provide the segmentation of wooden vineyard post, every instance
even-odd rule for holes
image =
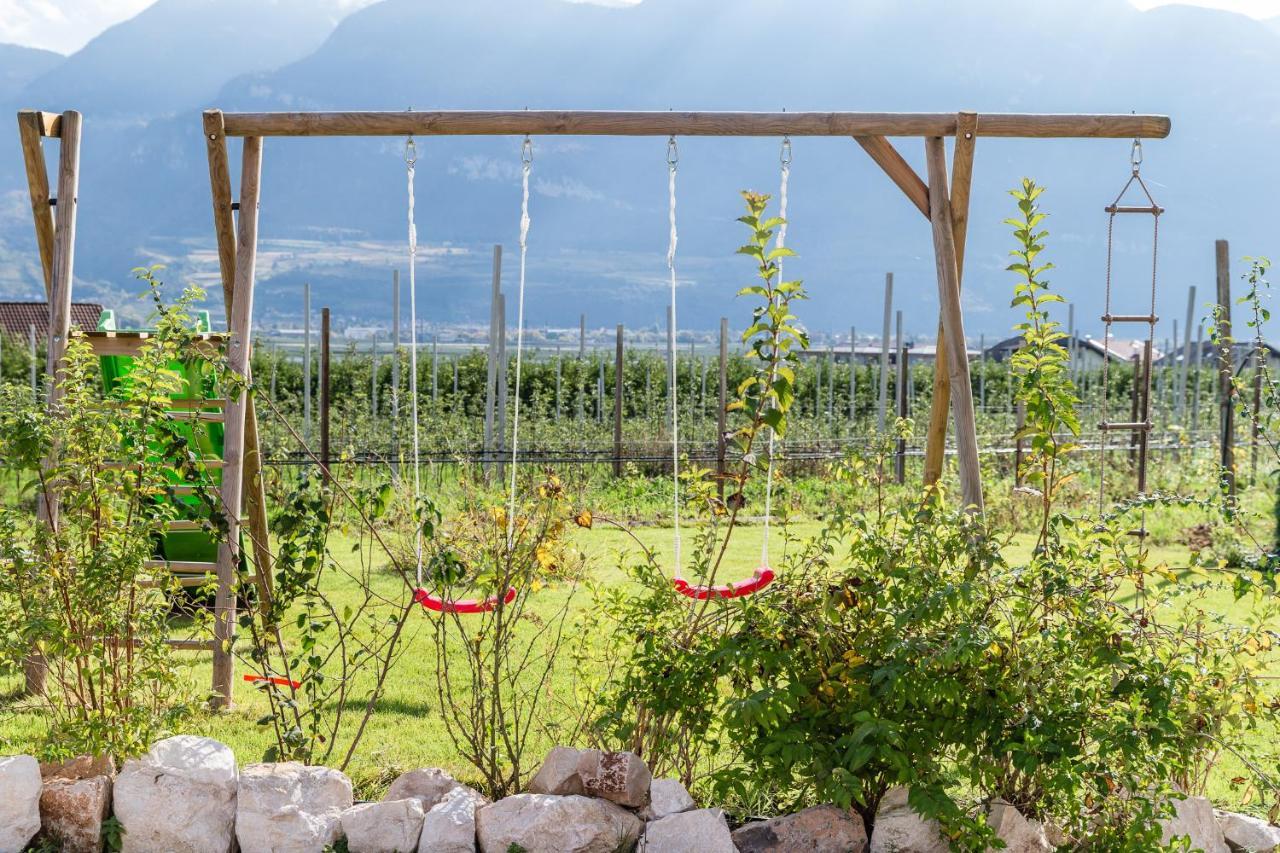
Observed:
[[[893,272],[887,272],[885,280],[885,288],[883,322],[881,342],[879,388],[877,430],[880,435],[884,434],[886,426],[886,421],[888,386],[889,348],[889,339],[891,328],[893,296]]]
[[[246,389],[241,389],[227,401],[224,432],[224,465],[221,494],[227,527],[226,539],[218,547],[218,585],[215,600],[213,666],[214,706],[226,709],[232,707],[233,649],[237,620],[235,576],[240,562],[240,520],[244,485],[247,411],[250,398]],[[239,228],[229,324],[228,367],[232,374],[247,377],[249,373],[252,308],[255,276],[262,149],[262,138],[248,136],[244,141],[239,210]]]
[[[728,318],[721,318],[719,328],[718,381],[717,432],[716,457],[716,475],[719,498],[723,501],[725,490],[727,440],[727,381],[728,329]]]
[[[1177,397],[1175,411],[1176,423],[1187,426],[1185,416],[1188,406],[1187,396],[1189,371],[1191,358],[1191,329],[1194,319],[1196,287],[1191,285],[1188,292],[1188,301],[1182,342],[1175,341],[1175,345],[1181,345],[1182,357],[1178,366],[1179,370],[1177,385]]]
[[[303,363],[304,411],[303,434],[305,442],[309,444],[311,440],[312,430],[312,371],[313,363],[311,318],[311,292],[310,283],[303,283],[303,292],[304,336],[303,351]]]
[[[1139,414],[1142,410],[1141,406],[1142,390],[1145,384],[1145,379],[1142,362],[1138,353],[1131,357],[1133,367],[1131,393],[1131,402],[1129,419],[1130,423],[1138,422]],[[1131,462],[1136,464],[1138,456],[1138,449],[1139,443],[1137,431],[1132,431],[1129,440],[1129,458]]]
[[[319,396],[320,418],[320,459],[327,475],[331,465],[331,436],[330,432],[331,378],[331,316],[329,307],[323,307],[321,314],[321,350]]]
[[[900,330],[899,332],[898,349],[898,369],[899,377],[897,385],[897,412],[899,418],[907,418],[910,414],[908,387],[910,382],[909,351],[902,339]],[[907,442],[905,438],[899,438],[897,442],[896,465],[896,482],[901,485],[905,483]],[[899,330],[900,326],[901,315],[899,311]]]
[[[948,189],[944,140],[940,137],[927,137],[925,142],[929,181],[930,215],[932,226],[944,339],[948,353],[948,370],[951,389],[951,407],[956,426],[956,439],[963,506],[980,513],[983,509],[983,496],[973,400],[960,294],[955,233]]]
[[[394,477],[398,479],[400,454],[399,431],[399,404],[401,343],[400,339],[401,327],[399,270],[393,270],[392,285],[392,350],[393,356],[391,364],[391,437],[392,441],[391,468]]]
[[[1236,494],[1236,477],[1234,453],[1234,427],[1233,342],[1232,338],[1228,240],[1217,240],[1215,244],[1216,285],[1219,316],[1217,324],[1219,336],[1224,343],[1219,352],[1219,385],[1218,390],[1220,413],[1220,464],[1229,495],[1234,498]]]
[[[579,342],[578,357],[580,361],[585,358],[585,350],[586,328],[585,313],[580,314],[579,335]]]
[[[970,112],[957,113],[957,131],[954,144],[950,199],[952,211],[952,229],[955,258],[957,291],[962,287],[972,169],[977,129],[977,114]],[[944,461],[948,414],[951,392],[945,329],[940,317],[938,327],[933,389],[927,432],[923,481],[926,486],[934,485],[941,476]]]
[[[624,324],[618,324],[616,328],[614,400],[613,449],[613,477],[621,477],[623,473],[622,450],[622,429],[624,385]]]
[[[497,336],[500,323],[498,314],[501,291],[501,269],[502,249],[501,245],[494,245],[493,250],[488,344],[486,356],[486,385],[484,405],[484,426],[482,454],[485,460],[482,468],[487,478],[493,469],[489,459],[494,450],[495,404],[497,373],[498,343]]]
[[[1260,416],[1262,395],[1263,378],[1262,374],[1266,356],[1263,346],[1259,343],[1255,350],[1254,363],[1252,415],[1251,421],[1250,472],[1250,482],[1256,484],[1261,420]]]
[[[1022,469],[1025,450],[1025,444],[1022,432],[1025,422],[1025,403],[1017,402],[1015,410],[1014,457],[1014,475],[1015,487],[1021,487],[1023,483]]]
[[[856,356],[856,327],[851,327],[850,332],[849,373],[849,384],[848,388],[849,398],[849,421],[851,430],[856,418],[856,401],[857,379]]]

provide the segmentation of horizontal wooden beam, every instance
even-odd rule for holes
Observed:
[[[721,136],[899,136],[930,137],[955,136],[957,124],[956,113],[764,112],[705,112],[523,111],[327,112],[225,113],[222,120],[227,137],[301,136],[512,135]],[[978,121],[978,135],[993,137],[1065,138],[1078,137],[1113,138],[1164,138],[1170,131],[1170,118],[1157,115],[1106,114],[983,114]],[[210,109],[205,116],[220,112]]]
[[[32,122],[36,128],[40,136],[57,138],[61,136],[61,130],[62,118],[61,114],[34,110],[20,110],[18,114],[20,119]]]
[[[906,161],[888,139],[882,136],[862,136],[854,138],[926,218],[930,218],[929,191],[925,183]]]

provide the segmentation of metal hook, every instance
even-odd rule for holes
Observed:
[[[413,136],[409,136],[405,144],[404,157],[407,166],[412,167],[416,164],[417,154],[416,144]]]
[[[786,166],[790,166],[792,159],[792,150],[790,136],[784,136],[781,149],[780,158],[781,165]]]
[[[530,135],[526,135],[522,144],[521,153],[521,160],[523,165],[527,167],[531,165],[533,158],[533,147]]]
[[[1143,161],[1143,150],[1140,138],[1135,138],[1132,144],[1131,149],[1130,158],[1132,170],[1134,175],[1138,174]]]
[[[667,155],[667,162],[670,168],[675,168],[679,160],[679,152],[675,135],[671,135],[668,140]]]

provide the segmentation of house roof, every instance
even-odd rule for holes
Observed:
[[[0,332],[9,338],[19,337],[24,339],[28,336],[30,328],[34,326],[37,339],[41,341],[47,338],[49,313],[48,303],[42,302],[0,302]],[[96,303],[75,302],[71,303],[71,324],[85,330],[96,330],[103,309],[102,305]]]

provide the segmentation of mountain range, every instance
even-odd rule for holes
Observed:
[[[1163,113],[1173,117],[1170,137],[1145,143],[1143,173],[1166,212],[1160,222],[1158,299],[1165,338],[1195,285],[1199,304],[1213,295],[1213,239],[1230,238],[1233,258],[1277,252],[1272,198],[1280,184],[1280,165],[1270,151],[1280,118],[1280,20],[1264,22],[1201,7],[1167,6],[1140,12],[1123,0],[1075,0],[1013,5],[999,0],[788,0],[648,0],[623,8],[550,0],[383,0],[356,9],[341,0],[160,0],[141,14],[108,30],[71,56],[0,45],[0,108],[78,109],[85,114],[76,292],[127,309],[134,303],[128,270],[140,264],[166,262],[171,282],[217,283],[201,110],[472,109],[693,109]],[[534,139],[526,317],[531,324],[573,326],[583,311],[592,325],[658,326],[666,306],[667,171],[665,139],[557,138]],[[405,265],[406,193],[403,139],[268,139],[265,146],[257,309],[263,322],[297,325],[302,281],[313,283],[313,303],[331,305],[340,322],[379,323],[389,318],[390,274]],[[811,298],[800,319],[819,332],[878,331],[884,272],[893,271],[907,330],[928,337],[937,320],[929,226],[851,139],[793,139],[788,242],[799,254],[787,270],[805,279]],[[1002,337],[1018,319],[1010,304],[1008,190],[1026,175],[1044,184],[1053,286],[1074,302],[1081,330],[1097,333],[1103,301],[1108,205],[1130,175],[1128,140],[992,140],[977,145],[964,295],[970,336]],[[482,322],[487,315],[491,245],[505,244],[507,305],[514,321],[519,202],[520,139],[439,136],[418,141],[417,197],[419,313],[434,325]],[[780,139],[680,139],[678,268],[681,325],[710,329],[721,315],[745,322],[732,296],[753,271],[734,251],[741,238],[739,189],[776,190]],[[38,297],[41,290],[16,132],[0,134],[0,298]],[[1151,223],[1130,218],[1115,228],[1113,278],[1118,310],[1141,309],[1150,292]],[[897,146],[922,175],[923,153],[919,140],[901,139]]]

